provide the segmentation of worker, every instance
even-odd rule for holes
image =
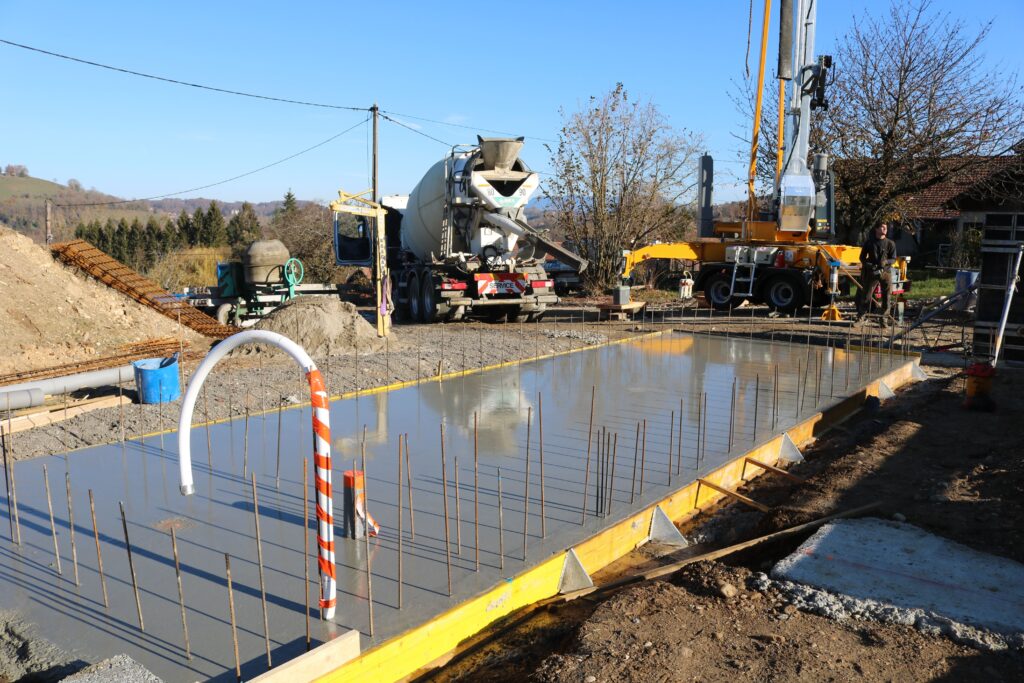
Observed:
[[[873,293],[876,286],[881,286],[881,308],[883,316],[888,316],[890,309],[890,294],[892,286],[891,267],[896,262],[896,247],[894,242],[887,238],[888,226],[883,222],[871,231],[862,246],[860,259],[862,268],[861,273],[863,287],[859,291],[857,301],[857,321],[862,320],[869,311],[873,302]]]

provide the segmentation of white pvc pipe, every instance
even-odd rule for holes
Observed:
[[[308,354],[296,343],[280,334],[262,330],[247,330],[235,334],[218,343],[203,360],[192,375],[182,403],[178,429],[178,445],[181,493],[186,496],[195,493],[191,466],[190,433],[194,407],[205,379],[216,364],[233,349],[247,343],[264,343],[281,349],[290,355],[305,372],[310,385],[317,502],[319,565],[321,577],[321,604],[323,620],[333,619],[336,602],[336,573],[333,534],[333,507],[331,491],[331,463],[328,397],[321,374]]]

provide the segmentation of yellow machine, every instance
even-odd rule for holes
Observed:
[[[391,287],[389,269],[386,256],[385,209],[377,202],[366,199],[363,195],[372,194],[371,189],[358,194],[349,194],[339,190],[337,199],[332,202],[329,207],[334,214],[335,221],[334,234],[334,251],[336,264],[346,264],[341,258],[339,240],[343,239],[338,230],[338,214],[344,213],[361,217],[360,226],[361,237],[355,241],[369,242],[366,256],[374,255],[370,262],[375,293],[376,315],[376,328],[378,337],[384,337],[390,334],[393,305],[390,299]]]
[[[695,241],[649,245],[626,253],[623,278],[628,280],[636,266],[651,259],[674,259],[693,262],[699,267],[694,289],[702,290],[710,306],[724,310],[744,300],[767,304],[771,309],[789,314],[804,306],[828,302],[823,319],[840,319],[833,299],[852,282],[857,284],[861,268],[859,247],[829,243],[834,224],[832,176],[827,155],[817,153],[808,167],[810,113],[817,108],[827,109],[825,86],[832,63],[831,56],[813,57],[817,0],[796,0],[796,16],[792,0],[781,0],[779,65],[780,91],[776,177],[772,211],[757,213],[755,183],[771,0],[765,0],[758,82],[748,177],[748,196],[745,219],[737,222],[712,221],[713,159],[702,156],[699,182],[700,238]],[[893,268],[893,294],[903,293],[909,258],[903,258]],[[794,73],[794,55],[798,66]]]

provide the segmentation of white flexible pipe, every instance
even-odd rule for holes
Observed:
[[[323,620],[333,619],[336,603],[336,575],[333,533],[333,506],[331,488],[331,462],[328,395],[321,374],[308,354],[295,342],[275,332],[260,330],[247,330],[228,337],[212,349],[193,374],[182,402],[178,428],[178,445],[181,493],[186,496],[195,493],[191,466],[190,433],[194,407],[203,383],[214,366],[233,349],[247,343],[264,343],[280,348],[291,356],[306,374],[310,387],[311,397],[318,528],[319,567],[321,578],[321,604]]]

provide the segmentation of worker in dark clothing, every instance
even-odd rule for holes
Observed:
[[[875,287],[880,285],[881,293],[881,308],[883,315],[889,315],[890,305],[890,294],[892,286],[891,266],[896,262],[896,247],[894,242],[887,238],[888,225],[882,222],[869,234],[862,247],[860,260],[862,267],[861,273],[862,285],[857,301],[857,321],[861,320],[870,311]]]

